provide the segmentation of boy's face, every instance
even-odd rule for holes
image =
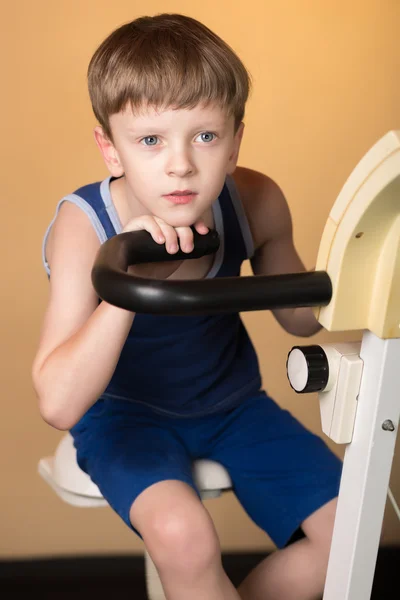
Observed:
[[[244,125],[234,134],[234,117],[228,117],[225,111],[218,106],[207,106],[199,105],[192,109],[169,109],[161,111],[149,107],[139,114],[133,114],[130,107],[110,117],[110,126],[113,137],[113,144],[105,137],[101,128],[97,127],[95,131],[96,140],[111,174],[116,177],[125,175],[127,199],[131,206],[139,202],[141,212],[157,216],[174,227],[192,225],[203,215],[219,195],[227,174],[233,172],[236,166]],[[172,192],[190,190],[193,194],[180,199],[168,197]]]

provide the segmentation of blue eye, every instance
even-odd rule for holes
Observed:
[[[216,136],[215,135],[214,133],[210,132],[204,132],[200,134],[199,137],[201,137],[203,142],[210,142],[214,140]]]
[[[158,141],[158,137],[154,135],[150,135],[145,137],[140,140],[140,143],[148,147],[157,145]],[[213,141],[216,137],[215,133],[209,132],[204,132],[200,134],[199,135],[197,139],[196,137],[196,140],[200,137],[203,142],[209,143]]]
[[[157,140],[158,140],[157,136],[147,136],[141,140],[141,144],[142,143],[147,146],[153,146],[157,144]],[[153,143],[148,144],[143,142],[147,141],[145,140],[153,140]]]

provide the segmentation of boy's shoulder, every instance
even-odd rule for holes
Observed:
[[[255,249],[259,248],[269,240],[277,236],[280,231],[285,231],[291,227],[291,216],[287,201],[280,187],[272,178],[261,172],[246,167],[238,166],[235,170],[232,175],[240,197],[248,220],[254,243]]]
[[[95,195],[96,197],[100,195],[101,188],[107,185],[109,178],[103,179],[94,179],[86,183],[82,183],[75,188],[72,194],[83,197],[83,198],[90,197]]]

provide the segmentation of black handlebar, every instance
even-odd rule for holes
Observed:
[[[224,277],[212,279],[182,280],[162,280],[138,277],[127,273],[128,266],[135,264],[197,258],[218,251],[219,239],[217,232],[213,230],[205,235],[198,234],[192,227],[194,235],[194,249],[190,254],[179,251],[172,255],[166,252],[165,245],[156,244],[147,231],[128,232],[116,235],[101,245],[92,270],[92,283],[99,297],[109,303],[132,312],[171,315],[189,314],[193,315],[262,310],[278,308],[292,308],[304,306],[326,306],[330,302],[332,295],[332,285],[329,275],[324,271],[265,276]]]

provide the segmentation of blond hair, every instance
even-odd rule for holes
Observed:
[[[112,140],[109,117],[130,105],[134,112],[148,105],[158,108],[192,108],[201,103],[216,103],[223,107],[234,119],[236,131],[244,116],[245,106],[251,87],[251,76],[231,47],[204,25],[193,18],[184,15],[163,13],[152,17],[146,15],[116,29],[102,42],[93,55],[88,68],[88,88],[94,114],[108,137]]]

